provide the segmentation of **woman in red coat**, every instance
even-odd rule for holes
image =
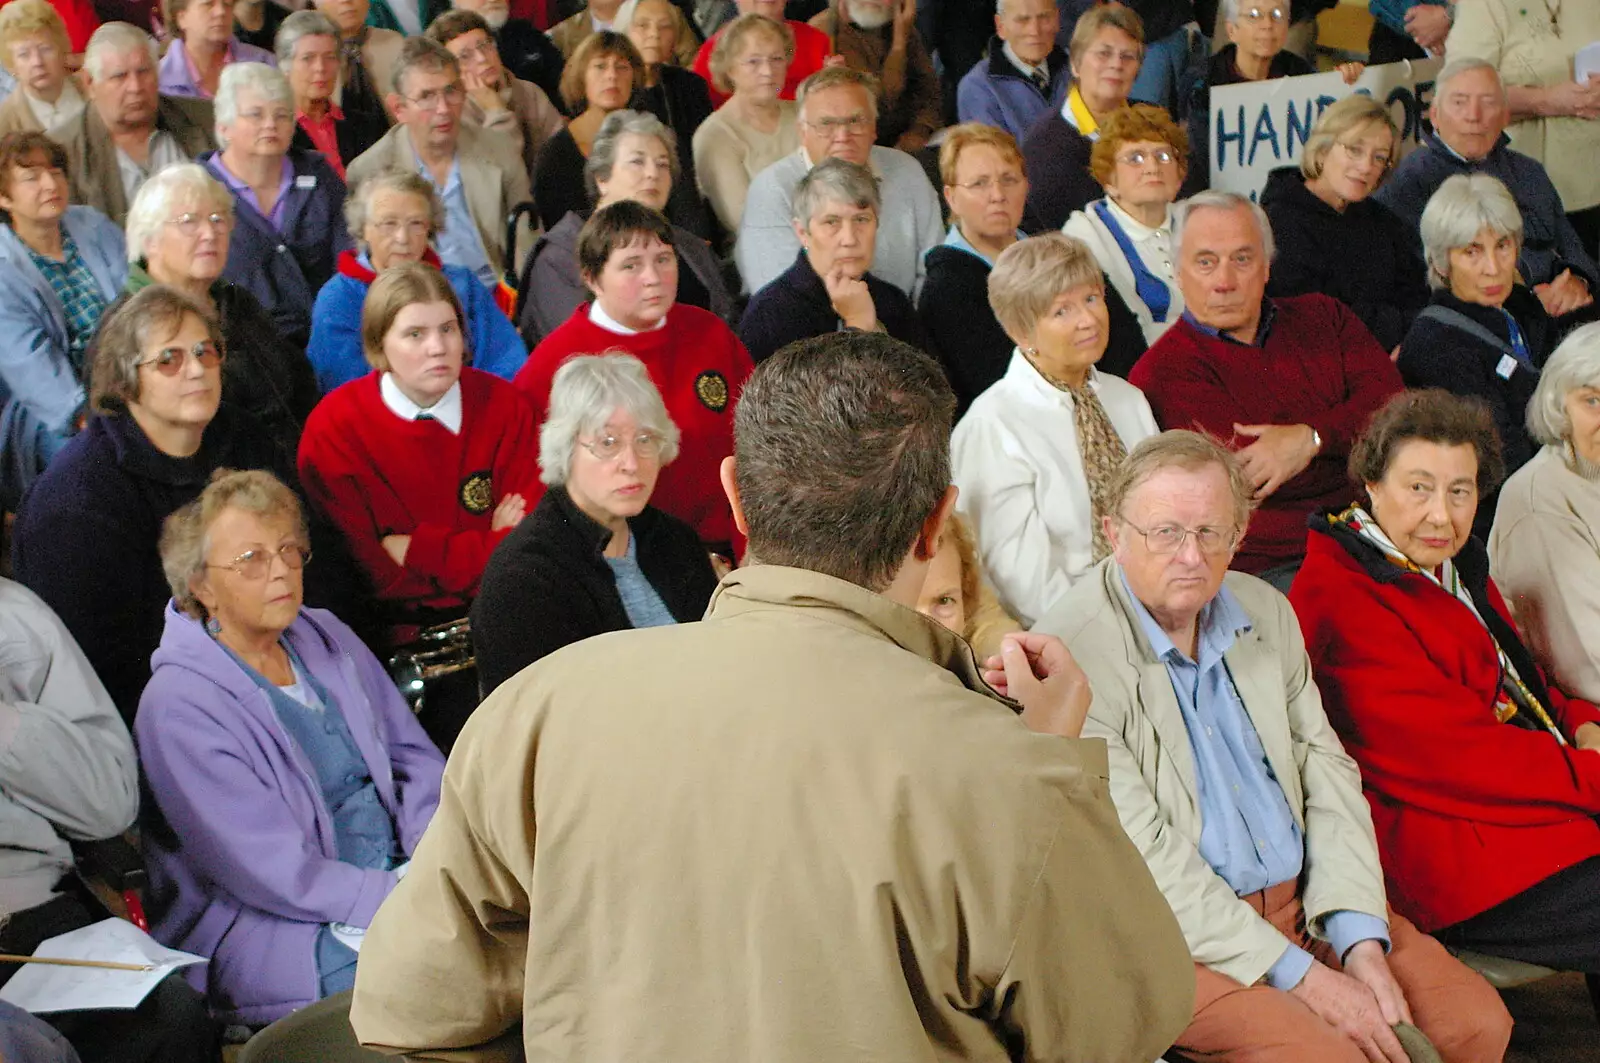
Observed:
[[[1362,770],[1393,907],[1447,944],[1567,970],[1600,971],[1600,709],[1548,685],[1524,645],[1489,574],[1486,550],[1470,535],[1479,498],[1495,487],[1504,469],[1491,415],[1479,401],[1431,390],[1403,393],[1379,411],[1349,456],[1352,478],[1365,484],[1368,504],[1314,517],[1306,560],[1290,591],[1329,718]]]
[[[734,405],[753,364],[746,348],[719,317],[695,307],[676,304],[678,260],[673,249],[673,227],[661,213],[630,199],[599,208],[584,225],[576,245],[580,274],[594,296],[537,346],[512,382],[529,397],[540,420],[546,415],[554,371],[571,356],[615,350],[633,354],[644,363],[682,437],[678,460],[663,470],[652,502],[663,511],[693,526],[706,546],[729,557],[741,544],[719,477],[720,462],[731,454]]]
[[[391,624],[391,649],[415,640],[420,629],[465,618],[491,552],[527,512],[539,489],[536,436],[529,406],[510,384],[464,365],[463,311],[449,282],[431,265],[404,262],[385,271],[372,283],[363,309],[362,338],[365,355],[376,371],[336,388],[319,403],[308,420],[299,447],[299,470],[306,493],[343,533]],[[458,681],[460,698],[441,691],[438,709],[423,718],[431,736],[446,748],[475,703],[476,678]]]

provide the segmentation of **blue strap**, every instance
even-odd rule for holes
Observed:
[[[1536,369],[1533,363],[1528,345],[1520,327],[1513,316],[1501,306],[1500,311],[1504,317],[1509,329],[1510,342],[1515,357],[1526,366],[1531,369]]]
[[[1150,309],[1154,322],[1165,323],[1171,306],[1171,294],[1167,286],[1146,267],[1130,240],[1108,208],[1103,199],[1092,204],[1096,214],[1104,224],[1126,259],[1133,273],[1137,297]]]

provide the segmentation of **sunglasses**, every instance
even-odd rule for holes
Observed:
[[[224,358],[224,353],[220,345],[209,340],[205,340],[198,343],[187,351],[180,347],[166,347],[153,356],[135,363],[136,368],[152,365],[164,376],[176,376],[181,370],[187,357],[192,356],[205,370],[220,366]]]

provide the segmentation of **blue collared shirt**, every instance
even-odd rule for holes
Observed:
[[[951,224],[943,245],[957,248],[979,258],[992,268],[994,264],[994,260],[976,249],[964,236],[957,225]],[[1020,240],[1025,238],[1025,234],[1019,230],[1016,237]]]
[[[481,237],[466,201],[458,157],[453,161],[445,187],[439,191],[446,210],[446,224],[433,243],[442,262],[468,268],[486,288],[493,292],[499,282],[499,277],[486,252]],[[432,184],[433,178],[427,166],[418,160],[418,172]]]
[[[1196,329],[1212,337],[1242,346],[1264,347],[1275,318],[1276,310],[1273,301],[1269,298],[1263,298],[1259,320],[1255,335],[1251,343],[1246,344],[1221,330],[1200,322],[1187,307],[1182,314],[1182,319]]]
[[[1202,821],[1198,853],[1239,896],[1298,879],[1304,864],[1304,837],[1231,676],[1224,656],[1239,635],[1252,629],[1251,620],[1229,588],[1223,587],[1198,618],[1197,660],[1179,650],[1127,585],[1124,575],[1124,585],[1146,639],[1167,670],[1191,742]],[[1328,914],[1323,926],[1336,955],[1342,958],[1355,943],[1372,938],[1389,945],[1385,921],[1364,913],[1341,911]],[[1268,984],[1285,991],[1300,983],[1314,958],[1292,941],[1266,975]]]

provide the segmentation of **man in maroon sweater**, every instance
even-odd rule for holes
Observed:
[[[1213,191],[1197,194],[1178,210],[1178,281],[1187,306],[1181,320],[1146,352],[1128,378],[1143,390],[1162,428],[1196,428],[1229,442],[1238,454],[1255,491],[1256,510],[1233,567],[1259,575],[1286,592],[1304,554],[1309,514],[1325,506],[1345,506],[1356,494],[1345,468],[1350,447],[1373,412],[1404,385],[1386,353],[1352,311],[1333,298],[1314,294],[1273,300],[1264,296],[1274,247],[1267,217],[1258,206],[1237,194]]]

